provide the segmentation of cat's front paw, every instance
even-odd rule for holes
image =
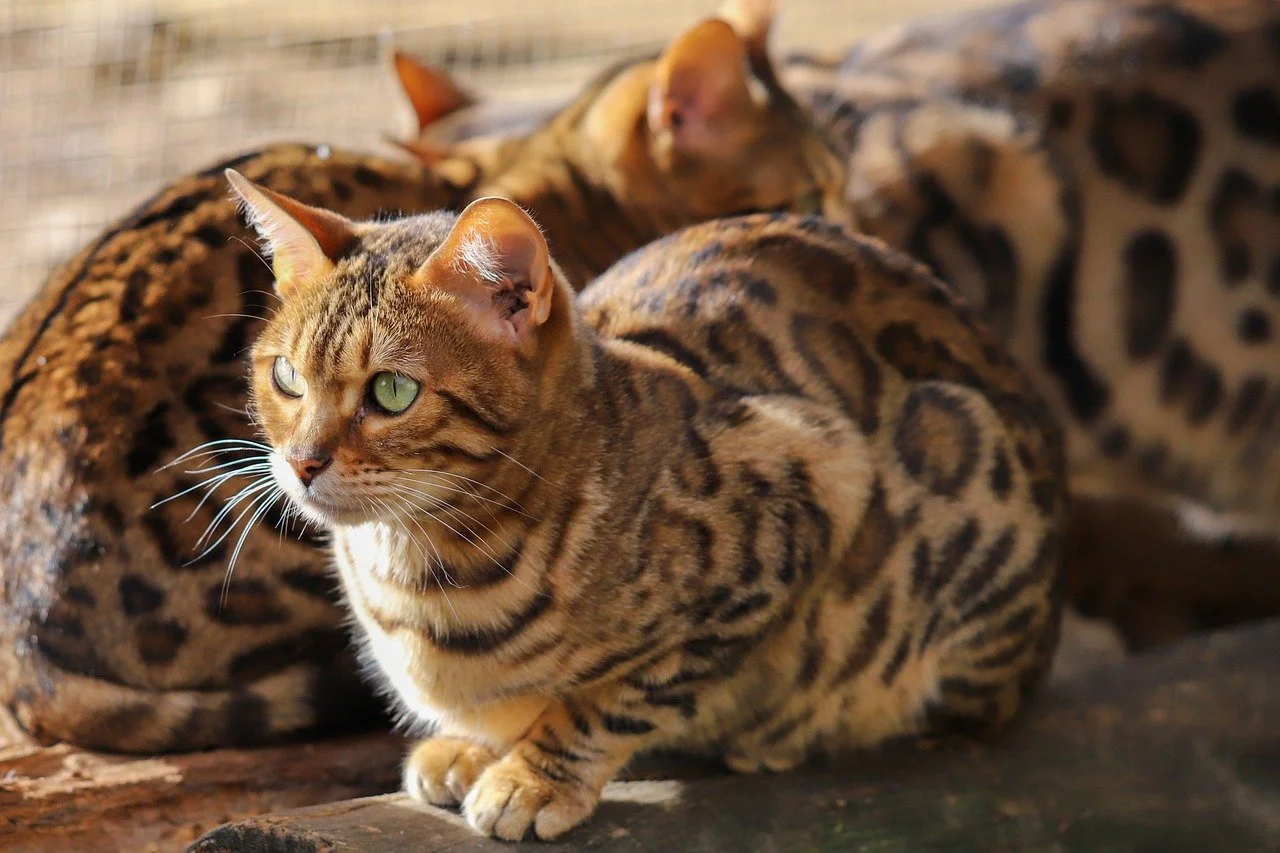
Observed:
[[[411,796],[437,806],[455,806],[461,804],[484,770],[496,761],[497,755],[486,746],[466,739],[446,737],[433,737],[422,741],[410,754],[405,766],[403,777],[403,787]]]
[[[463,810],[469,823],[477,832],[512,841],[522,840],[531,826],[537,838],[544,841],[554,839],[583,821],[593,812],[599,800],[600,791],[590,789],[574,778],[558,782],[539,772],[517,753],[513,752],[483,772],[464,801]]]

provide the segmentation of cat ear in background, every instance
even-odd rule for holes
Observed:
[[[440,119],[458,110],[476,103],[475,98],[458,86],[444,71],[427,66],[399,51],[392,51],[391,59],[397,78],[417,117],[419,134]]]
[[[335,213],[307,205],[254,183],[232,169],[227,169],[224,173],[233,190],[243,203],[249,221],[262,238],[271,254],[277,289],[287,299],[300,284],[331,272],[337,259],[348,249],[357,236],[354,223]]]
[[[716,11],[716,17],[727,22],[739,36],[753,59],[767,60],[769,35],[776,15],[777,5],[776,0],[725,0]]]
[[[508,199],[487,197],[474,201],[463,210],[447,238],[426,263],[417,276],[420,282],[452,293],[462,299],[474,312],[481,327],[503,341],[517,347],[527,340],[533,329],[548,320],[555,288],[547,244],[539,227],[525,211]]]
[[[693,27],[671,43],[659,60],[649,98],[647,116],[650,131],[661,141],[677,150],[706,155],[714,155],[735,144],[735,131],[752,121],[767,96],[751,75],[747,43],[726,20],[709,19]]]

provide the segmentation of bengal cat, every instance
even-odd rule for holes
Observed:
[[[636,751],[662,746],[719,754],[737,771],[785,770],[811,755],[869,745],[949,719],[996,727],[1008,720],[1045,671],[1057,639],[1063,482],[1059,431],[1022,372],[942,285],[909,259],[816,218],[761,214],[693,226],[634,253],[594,282],[577,301],[534,220],[506,199],[478,199],[461,212],[359,224],[272,193],[228,172],[273,254],[281,305],[252,347],[252,408],[270,447],[270,480],[307,517],[330,531],[345,593],[369,659],[408,717],[434,729],[408,758],[408,791],[435,804],[461,804],[472,828],[506,839],[557,837],[592,813],[604,785]]]
[[[1143,490],[1175,495],[1243,523],[1276,531],[1280,506],[1280,387],[1273,301],[1280,288],[1280,237],[1272,198],[1280,189],[1280,7],[1266,0],[1213,3],[1142,0],[1028,0],[913,26],[867,42],[838,63],[790,61],[785,79],[827,127],[850,159],[849,199],[861,228],[913,253],[969,297],[1032,373],[1067,426],[1076,489]]]
[[[860,228],[914,255],[967,297],[1030,373],[1067,429],[1073,496],[1170,504],[1181,512],[1185,530],[1199,537],[1280,533],[1280,335],[1276,308],[1280,277],[1280,5],[1270,0],[1027,0],[916,24],[867,40],[836,63],[792,58],[781,73],[785,83],[828,129],[850,163],[847,196]],[[1253,604],[1220,589],[1200,608],[1177,619],[1210,626],[1230,611],[1253,612]],[[1127,593],[1102,577],[1107,610],[1120,614],[1146,606],[1140,598],[1160,591],[1145,585]],[[1113,533],[1123,537],[1133,527],[1121,521]]]
[[[369,698],[355,680],[322,556],[273,529],[284,520],[267,495],[237,492],[236,464],[253,466],[257,454],[242,414],[247,401],[241,354],[271,307],[270,273],[247,242],[216,169],[180,180],[119,223],[51,278],[0,341],[0,480],[5,502],[0,519],[0,698],[35,737],[106,749],[151,752],[265,741],[321,725],[368,718]],[[519,140],[433,152],[431,169],[289,145],[235,159],[254,180],[356,217],[460,206],[480,193],[505,193],[536,212],[577,286],[643,242],[700,218],[757,208],[838,206],[843,177],[838,159],[799,108],[773,82],[767,60],[723,22],[710,20],[691,28],[658,57],[626,64],[603,76],[561,114]],[[465,104],[454,92],[440,91],[423,114],[429,123]],[[216,442],[185,463],[157,471],[180,451],[203,441]],[[709,160],[736,164],[732,171],[703,168]],[[207,501],[198,487],[202,481],[220,488]]]

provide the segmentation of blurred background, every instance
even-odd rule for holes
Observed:
[[[565,97],[595,71],[624,55],[658,49],[682,28],[714,12],[716,0],[208,0],[0,0],[0,323],[4,323],[56,265],[167,180],[268,141],[302,141],[389,153],[383,135],[409,135],[415,123],[381,57],[390,43],[449,71],[478,93],[496,98],[544,100]],[[989,4],[992,0],[781,0],[774,51],[838,52],[866,35],[930,13]]]

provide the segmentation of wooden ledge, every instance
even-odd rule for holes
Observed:
[[[1045,694],[1018,728],[990,747],[952,743],[931,748],[908,744],[861,757],[844,772],[816,770],[769,777],[737,777],[704,765],[640,767],[637,782],[612,784],[596,817],[555,844],[527,845],[538,850],[831,850],[1022,849],[1208,851],[1277,849],[1280,835],[1280,620],[1190,640],[1060,685]],[[480,853],[513,847],[474,836],[456,814],[415,804],[402,795],[387,795],[250,818],[213,829],[190,848],[194,853],[347,851]]]

